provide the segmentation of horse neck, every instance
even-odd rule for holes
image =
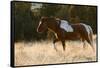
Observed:
[[[48,23],[48,27],[51,31],[56,32],[58,32],[59,28],[58,23],[56,21]]]

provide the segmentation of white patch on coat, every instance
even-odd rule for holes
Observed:
[[[73,32],[73,27],[72,29],[71,25],[68,24],[68,21],[62,20],[61,21],[60,28],[64,29],[66,32]]]
[[[83,25],[88,33],[89,35],[90,33],[90,26],[87,25],[83,23],[79,23],[82,25]]]
[[[88,27],[90,30],[93,35],[93,31],[92,28],[88,25]]]

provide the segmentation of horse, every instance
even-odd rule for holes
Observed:
[[[58,21],[56,18],[52,17],[42,17],[40,20],[39,24],[37,28],[37,32],[42,33],[46,31],[46,30],[50,30],[54,33],[56,37],[53,41],[53,47],[57,50],[55,46],[55,43],[59,41],[61,41],[63,48],[64,52],[65,50],[65,41],[68,40],[72,40],[76,38],[80,39],[84,44],[86,40],[89,44],[90,44],[93,49],[94,49],[93,46],[93,32],[91,27],[90,26],[83,23],[71,24],[67,23],[73,28],[73,31],[72,32],[68,32],[64,30],[64,29],[60,27],[61,22],[60,21],[62,20],[59,19]],[[85,46],[85,45],[86,44],[82,45]]]

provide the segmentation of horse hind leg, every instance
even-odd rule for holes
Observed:
[[[90,31],[90,32],[88,36],[89,36],[90,44],[93,50],[95,50],[93,44],[94,46],[93,35],[93,31],[91,27],[89,25],[88,27]]]
[[[86,39],[86,40],[91,46],[94,51],[93,42],[92,44],[93,41],[91,39],[91,35],[89,35]]]
[[[86,29],[86,33],[84,35],[85,39],[91,46],[94,51],[93,42],[93,36],[92,38],[93,33],[92,29],[89,25],[85,26],[87,25],[84,25]]]
[[[85,44],[86,40],[91,46],[91,42],[90,37],[88,34],[86,34],[82,35],[82,36],[83,48],[87,47],[86,46],[86,42]]]

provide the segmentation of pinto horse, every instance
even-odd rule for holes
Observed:
[[[47,30],[50,30],[54,32],[56,37],[56,38],[57,39],[53,40],[54,48],[57,50],[55,46],[55,43],[59,41],[61,41],[63,48],[64,51],[65,49],[65,40],[72,40],[76,38],[80,38],[79,39],[83,41],[81,42],[83,42],[87,41],[91,46],[94,50],[93,45],[93,39],[92,35],[93,37],[93,32],[91,27],[88,25],[81,23],[75,24],[71,24],[69,25],[73,28],[73,32],[68,32],[61,28],[60,25],[60,20],[55,19],[57,18],[51,17],[42,17],[40,20],[39,24],[37,28],[37,32],[41,33]]]

